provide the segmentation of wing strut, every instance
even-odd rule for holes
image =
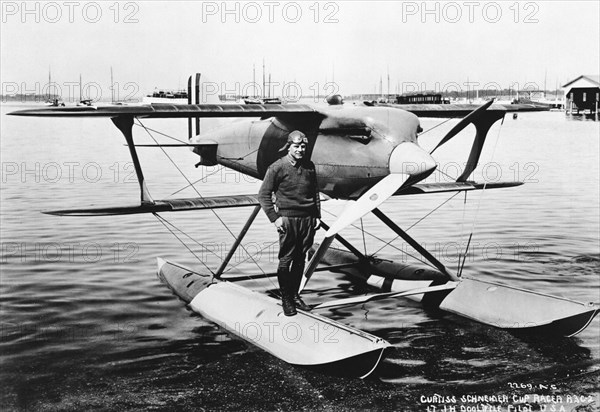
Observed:
[[[488,115],[483,117],[474,123],[476,130],[476,135],[474,139],[472,147],[464,172],[457,178],[457,182],[465,182],[477,166],[488,131],[495,122],[504,116],[499,114],[489,113]]]
[[[196,104],[200,104],[200,81],[201,75],[200,73],[196,73],[195,78],[195,84],[194,88],[195,92],[195,98]],[[200,135],[200,118],[196,116],[195,123],[196,129],[195,131],[196,135]]]
[[[256,205],[251,214],[245,224],[240,233],[237,237],[235,241],[221,265],[216,272],[214,276],[215,278],[220,279],[224,271],[244,237],[261,209],[261,205]]]
[[[192,76],[189,76],[187,86],[187,101],[188,105],[192,105]],[[189,140],[190,142],[193,137],[193,130],[192,126],[193,122],[191,117],[190,117],[186,120],[188,120],[188,142]]]
[[[454,281],[459,281],[459,278],[454,274],[448,271],[446,267],[428,251],[415,240],[411,237],[397,225],[386,215],[382,211],[377,208],[373,208],[372,213],[416,250],[430,262],[441,272]]]
[[[133,139],[132,129],[134,121],[132,116],[119,116],[110,118],[115,125],[123,134],[126,140],[135,169],[140,188],[142,204],[155,203],[151,196],[145,183],[144,177]]]

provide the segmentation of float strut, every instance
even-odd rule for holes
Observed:
[[[214,275],[215,278],[219,279],[223,273],[229,262],[255,219],[261,208],[261,205],[256,205],[252,212],[234,243],[230,249],[227,255],[218,269]]]
[[[311,258],[306,268],[302,278],[298,292],[302,291],[308,281],[316,270],[318,265],[335,238],[339,241],[361,260],[367,260],[366,256],[364,255],[353,246],[345,239],[336,233],[337,234],[327,237],[325,237]],[[329,230],[329,226],[322,222],[321,224],[325,230]]]
[[[367,260],[367,257],[356,248],[348,241],[340,235],[336,233],[335,238],[337,240],[358,258],[363,260]],[[326,231],[329,230],[329,226],[325,223],[321,221],[321,225]]]
[[[455,275],[449,272],[446,267],[414,239],[411,237],[390,219],[383,212],[377,208],[371,210],[379,219],[397,234],[431,263],[444,274],[454,281],[459,281],[459,278]]]

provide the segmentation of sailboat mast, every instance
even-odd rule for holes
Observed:
[[[114,88],[113,75],[113,71],[112,66],[110,67],[111,79],[110,89],[111,91],[111,103],[114,103]]]
[[[386,99],[389,99],[390,93],[390,79],[389,70],[389,66],[388,64],[387,71],[387,94]]]
[[[254,91],[253,97],[256,97],[256,75],[255,64],[253,64],[253,93]]]

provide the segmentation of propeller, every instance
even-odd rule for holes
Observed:
[[[411,142],[404,142],[395,147],[390,155],[389,168],[390,173],[365,193],[358,200],[349,202],[336,221],[331,225],[319,247],[311,259],[306,269],[300,285],[300,292],[309,280],[325,252],[332,242],[336,234],[380,205],[392,196],[395,192],[406,184],[413,184],[425,178],[435,170],[436,166],[435,160],[425,151],[416,144]]]

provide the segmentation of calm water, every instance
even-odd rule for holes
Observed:
[[[3,404],[10,408],[27,407],[26,397],[60,405],[60,393],[70,393],[75,378],[94,376],[86,384],[91,392],[116,374],[133,376],[125,385],[159,390],[160,385],[147,376],[172,373],[184,359],[199,367],[238,363],[242,373],[279,361],[237,340],[187,310],[155,277],[155,257],[160,256],[201,269],[201,263],[155,218],[151,216],[76,218],[46,216],[39,211],[91,205],[136,204],[139,195],[124,140],[108,119],[45,119],[8,117],[4,114],[25,106],[3,106],[2,110],[1,153],[2,168],[1,215],[2,245],[0,366]],[[455,197],[409,232],[452,269],[457,266],[457,253],[463,250],[470,231],[475,231],[463,274],[583,301],[600,302],[599,122],[566,118],[562,112],[524,114],[492,127],[476,178],[490,180],[526,180],[522,187],[481,192]],[[364,384],[375,394],[382,382],[398,386],[422,385],[431,395],[444,385],[499,385],[526,375],[545,376],[552,382],[577,371],[594,371],[600,369],[600,331],[598,318],[576,338],[553,340],[516,337],[508,333],[455,317],[428,314],[406,300],[388,300],[359,307],[330,311],[329,316],[382,337],[395,345],[373,380]],[[214,270],[234,239],[210,211],[163,215],[184,232],[181,239]],[[170,149],[169,154],[192,181],[214,174],[195,185],[203,196],[232,193],[256,193],[258,184],[233,172],[192,167],[198,159],[185,149]],[[276,264],[275,234],[262,213],[244,241],[245,248],[233,259],[231,273],[242,274],[273,270]],[[153,198],[164,198],[188,184],[158,149],[139,149],[142,163]],[[449,198],[449,194],[394,198],[382,208],[402,226],[409,227]],[[435,153],[441,169],[433,178],[445,182],[467,158],[472,133],[464,133]],[[312,304],[330,297],[346,296],[357,288],[338,275],[320,272],[311,281],[306,299]],[[364,222],[366,251],[373,253],[394,236],[371,217]],[[234,233],[239,232],[250,209],[218,210],[218,215]],[[186,135],[185,121],[146,121],[145,125],[181,138]],[[431,149],[457,121],[450,121],[421,137],[421,146]],[[378,252],[383,258],[406,259],[401,241]],[[343,203],[326,202],[323,219],[331,222]],[[348,229],[345,235],[363,249],[363,237],[358,229]],[[261,290],[275,287],[271,281],[249,282],[244,285]],[[152,142],[142,129],[135,129],[137,141]],[[196,196],[189,187],[174,197]],[[422,120],[426,130],[440,121]],[[262,269],[247,259],[250,252]]]

